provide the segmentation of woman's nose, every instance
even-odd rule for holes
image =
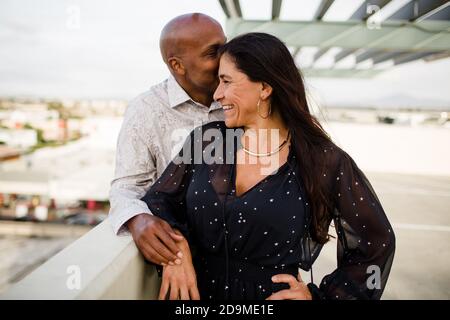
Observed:
[[[220,101],[223,97],[223,91],[221,87],[222,87],[221,84],[219,84],[214,93],[213,98],[216,101]]]

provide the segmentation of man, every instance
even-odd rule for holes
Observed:
[[[172,75],[162,83],[156,85],[130,102],[125,114],[117,145],[115,177],[111,184],[110,197],[111,208],[109,218],[117,235],[130,232],[137,246],[147,260],[159,265],[181,263],[182,256],[175,241],[183,239],[165,221],[153,215],[141,199],[161,174],[172,159],[172,131],[179,129],[191,129],[204,123],[224,119],[221,106],[213,101],[213,93],[218,84],[217,73],[219,60],[217,50],[226,40],[223,30],[217,21],[203,14],[194,13],[176,17],[167,24],[162,31],[160,39],[160,48],[163,59]]]

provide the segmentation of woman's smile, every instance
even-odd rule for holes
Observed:
[[[237,109],[238,108],[233,105],[227,104],[229,105],[223,105],[224,116],[229,119],[234,116],[235,113]]]
[[[235,107],[232,105],[223,105],[223,109],[225,113],[226,114],[231,112],[229,111],[233,111]]]

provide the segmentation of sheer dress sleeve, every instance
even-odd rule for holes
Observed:
[[[169,164],[163,173],[153,185],[142,199],[146,203],[153,214],[161,218],[170,224],[174,228],[178,229],[188,240],[189,236],[186,217],[186,208],[185,197],[187,188],[189,185],[194,167],[192,159],[193,155],[193,131],[186,139],[183,147],[177,155]]]
[[[334,206],[333,218],[338,238],[337,251],[337,269],[323,278],[319,287],[312,284],[308,285],[312,293],[314,299],[380,299],[386,284],[392,264],[395,250],[395,237],[393,231],[380,202],[368,179],[348,154],[341,150],[339,151],[334,172],[330,178],[331,190]]]

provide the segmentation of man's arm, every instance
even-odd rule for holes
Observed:
[[[116,155],[115,177],[111,184],[110,195],[110,206],[109,219],[116,234],[131,233],[139,249],[147,260],[157,264],[179,262],[176,255],[179,251],[174,239],[179,241],[179,237],[165,221],[152,215],[145,202],[139,200],[149,189],[156,179],[156,160],[149,145],[145,143],[141,131],[146,129],[143,123],[145,117],[140,116],[138,111],[143,109],[131,103],[127,110],[118,139]]]

